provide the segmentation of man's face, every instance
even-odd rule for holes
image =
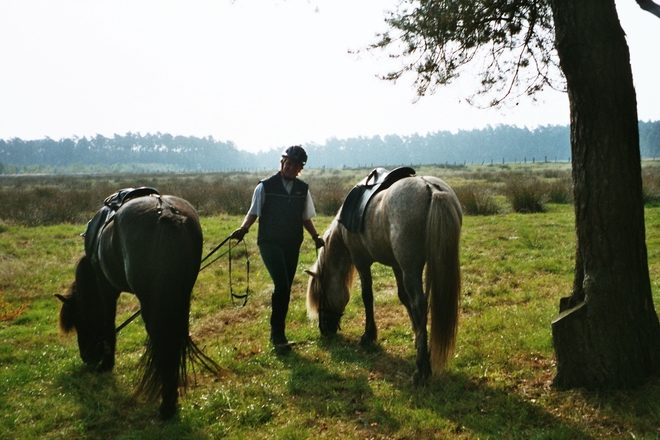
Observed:
[[[287,180],[292,180],[299,174],[302,169],[302,164],[292,159],[288,158],[283,158],[281,165],[281,173],[283,177]]]

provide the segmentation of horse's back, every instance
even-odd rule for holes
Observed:
[[[446,193],[452,205],[461,207],[453,191],[448,184],[441,179],[433,176],[414,176],[397,181],[388,189],[375,195],[365,213],[365,230],[360,239],[368,250],[369,254],[375,257],[375,261],[388,265],[401,265],[407,263],[417,266],[424,263],[427,232],[426,224],[429,216],[432,196],[434,192]]]
[[[173,246],[181,252],[181,245],[186,244],[199,249],[201,256],[202,232],[198,216],[192,205],[185,200],[174,196],[165,195],[158,197],[151,196],[138,198],[129,201],[118,210],[115,221],[117,226],[121,231],[122,237],[130,237],[130,243],[128,239],[121,240],[129,247],[132,243],[141,243],[149,248]]]
[[[420,176],[418,175],[408,179],[402,179],[396,182],[390,189],[392,194],[399,196],[418,194],[419,197],[423,193],[428,193],[430,189],[449,193],[455,197],[454,193],[450,186],[443,180],[435,176]]]
[[[153,195],[131,199],[122,205],[117,212],[116,217],[123,221],[129,221],[136,224],[144,223],[152,225],[155,222],[161,222],[165,221],[174,224],[191,221],[195,224],[199,225],[199,218],[193,206],[187,200],[171,195]]]
[[[104,233],[101,245],[101,265],[107,277],[122,290],[134,293],[151,289],[156,282],[171,282],[175,279],[193,287],[199,268],[201,258],[203,239],[199,218],[192,205],[183,199],[173,196],[165,195],[140,197],[126,202],[117,212],[113,222]],[[119,286],[122,277],[126,282]]]
[[[445,193],[451,204],[460,209],[460,204],[450,186],[440,178],[433,176],[416,176],[400,180],[395,183],[377,199],[373,213],[375,218],[386,219],[389,224],[395,223],[403,226],[411,232],[423,232],[423,228],[413,227],[413,225],[425,224],[427,218],[432,197],[434,193]],[[387,232],[394,233],[402,228],[392,228]]]

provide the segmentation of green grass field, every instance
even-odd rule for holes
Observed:
[[[158,403],[130,400],[139,378],[138,366],[146,335],[140,318],[119,333],[115,371],[100,375],[85,366],[79,357],[75,336],[61,337],[56,329],[59,303],[52,295],[65,292],[73,278],[73,266],[82,253],[84,222],[31,227],[11,222],[0,223],[0,438],[41,439],[154,439],[277,438],[498,439],[660,438],[660,380],[655,379],[639,390],[598,394],[578,390],[558,392],[550,386],[555,370],[550,323],[558,312],[559,298],[571,292],[575,249],[572,205],[547,203],[543,213],[521,214],[504,209],[496,215],[465,216],[461,248],[463,288],[457,350],[446,371],[423,388],[410,386],[415,357],[410,322],[397,297],[392,272],[384,266],[374,266],[379,343],[366,349],[358,344],[364,325],[364,313],[357,281],[338,336],[324,339],[306,316],[305,299],[307,276],[302,272],[315,261],[315,250],[309,237],[303,245],[288,321],[287,335],[298,343],[290,354],[276,354],[268,344],[270,280],[260,260],[255,242],[256,229],[246,236],[251,265],[249,303],[243,308],[234,307],[230,298],[226,256],[201,272],[192,299],[191,333],[201,348],[227,370],[221,381],[202,371],[195,371],[195,384],[180,401],[180,412],[171,422],[160,422],[157,417]],[[660,207],[649,206],[646,213],[648,255],[656,311],[660,302]],[[240,224],[241,215],[217,214],[202,217],[206,253]],[[121,295],[117,324],[140,307],[131,295]],[[241,255],[233,264],[233,288],[240,292],[246,287]],[[498,184],[478,170],[469,170],[473,179],[480,179],[490,188]],[[318,230],[324,230],[332,218],[325,214],[316,219]],[[458,174],[446,178],[453,185],[462,183]]]

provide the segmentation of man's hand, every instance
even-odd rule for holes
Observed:
[[[232,232],[230,236],[230,238],[238,240],[239,242],[244,239],[245,234],[250,231],[245,227],[241,227]]]

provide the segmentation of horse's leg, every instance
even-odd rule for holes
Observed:
[[[417,385],[427,380],[431,375],[431,371],[430,357],[428,349],[427,319],[428,309],[427,300],[423,291],[421,270],[407,270],[403,269],[403,284],[409,300],[409,313],[411,318],[413,330],[415,334],[416,361],[417,369],[413,377],[413,383]]]
[[[397,293],[399,298],[401,302],[405,307],[411,321],[413,325],[413,332],[417,333],[416,332],[416,328],[414,328],[415,322],[414,322],[410,304],[410,299],[405,289],[403,278],[403,273],[399,267],[392,267],[395,277],[397,285]]]
[[[102,341],[103,345],[103,352],[101,362],[96,371],[103,372],[111,371],[114,368],[116,344],[116,337],[115,322],[117,301],[120,293],[106,281],[99,282],[99,291],[103,301],[104,314],[103,319],[104,320]]]
[[[167,420],[171,418],[176,414],[178,403],[177,404],[178,396],[178,382],[176,379],[176,372],[172,372],[170,371],[163,377],[161,395],[161,404],[159,408],[159,415],[163,420]]]
[[[360,340],[360,344],[365,345],[375,342],[377,338],[377,330],[374,313],[374,299],[372,285],[371,265],[362,265],[357,268],[361,282],[363,304],[365,308],[365,331]]]
[[[177,325],[171,320],[164,321],[160,318],[165,315],[162,309],[163,305],[156,304],[146,296],[142,296],[141,301],[142,315],[149,339],[146,356],[151,358],[151,362],[145,362],[146,371],[144,376],[148,378],[147,388],[155,389],[160,388],[161,403],[159,407],[159,415],[161,419],[167,420],[173,417],[177,410],[178,390],[179,382],[178,377],[179,363],[182,358],[181,347],[184,342],[181,332],[177,330]]]

